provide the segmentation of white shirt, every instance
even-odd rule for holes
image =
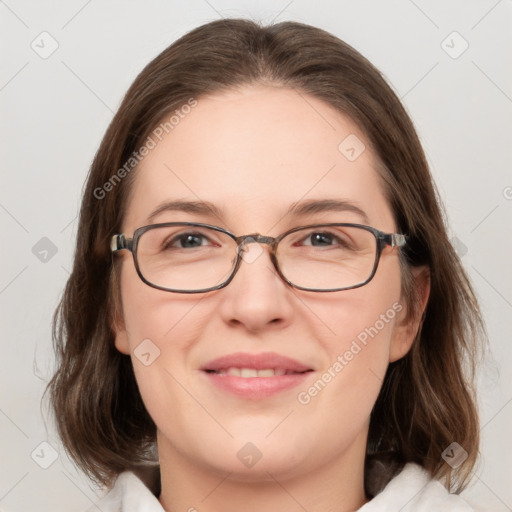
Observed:
[[[476,512],[460,495],[450,494],[440,482],[432,479],[427,471],[420,466],[409,462],[399,474],[392,479],[380,493],[360,508],[358,512]],[[90,512],[101,510],[103,512],[165,512],[158,500],[139,478],[130,472],[124,472],[118,478],[112,490],[93,507]]]

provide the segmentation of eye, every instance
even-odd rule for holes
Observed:
[[[332,245],[336,237],[332,233],[324,232],[315,232],[310,234],[303,240],[305,241],[304,245],[321,246],[327,246]],[[309,241],[311,243],[306,243]]]
[[[328,231],[312,231],[302,238],[299,245],[317,247],[346,247],[349,245],[349,241],[343,238],[343,234],[340,233],[341,236]]]
[[[197,233],[189,232],[187,233],[183,233],[174,236],[166,240],[162,245],[163,250],[172,249],[182,249],[193,248],[210,245],[209,240],[203,233]]]

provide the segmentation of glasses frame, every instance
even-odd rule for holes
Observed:
[[[384,248],[388,246],[401,248],[406,244],[407,238],[405,234],[391,233],[386,233],[370,226],[352,223],[325,223],[308,225],[296,227],[285,232],[276,237],[265,236],[258,233],[238,236],[221,227],[203,223],[189,222],[170,222],[147,225],[135,230],[132,238],[126,238],[125,234],[114,234],[111,239],[110,248],[113,254],[122,250],[127,250],[131,252],[133,257],[135,268],[139,277],[144,283],[153,288],[174,293],[203,293],[224,288],[232,281],[240,266],[243,256],[243,248],[250,243],[267,244],[270,249],[270,258],[280,278],[291,287],[299,290],[317,292],[329,292],[342,291],[361,287],[369,283],[373,278],[377,270],[381,254]],[[152,229],[173,226],[192,226],[206,228],[226,234],[237,243],[237,258],[230,276],[222,283],[213,287],[196,290],[177,290],[156,285],[148,281],[143,275],[140,269],[137,256],[137,249],[139,240],[143,234]],[[303,229],[332,226],[361,228],[371,233],[376,238],[376,252],[374,265],[368,278],[363,282],[353,286],[329,289],[318,289],[303,287],[294,284],[282,274],[277,258],[276,253],[279,242],[290,234]]]

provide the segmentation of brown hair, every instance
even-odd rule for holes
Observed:
[[[464,486],[478,456],[479,432],[473,385],[478,339],[485,334],[478,306],[465,273],[447,237],[443,215],[422,147],[407,112],[376,68],[348,44],[319,29],[292,21],[264,27],[248,20],[232,19],[217,21],[198,27],[175,42],[144,68],[126,94],[103,139],[90,170],[81,207],[74,266],[54,320],[54,338],[60,366],[48,386],[60,436],[75,462],[96,481],[109,485],[119,472],[136,468],[152,458],[156,427],[145,409],[135,381],[130,358],[115,350],[112,326],[116,308],[116,287],[109,241],[119,231],[135,169],[126,179],[112,180],[162,119],[194,98],[249,84],[272,84],[315,96],[351,118],[367,136],[380,162],[380,171],[399,232],[408,234],[408,243],[403,252],[402,271],[403,285],[410,311],[418,311],[409,268],[426,264],[430,269],[431,291],[421,327],[408,354],[388,367],[381,391],[371,415],[366,463],[380,457],[393,461],[396,468],[410,461],[420,464],[436,477],[445,477],[445,485],[459,492]],[[468,458],[455,470],[445,463],[440,454],[455,440],[468,452]]]

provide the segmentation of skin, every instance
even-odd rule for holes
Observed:
[[[138,278],[129,251],[121,252],[121,282],[122,314],[117,323],[116,349],[131,355],[138,384],[145,404],[157,426],[162,485],[161,503],[166,510],[233,511],[237,510],[338,511],[356,510],[367,501],[362,483],[369,418],[389,362],[406,355],[418,327],[418,318],[409,318],[401,292],[398,252],[389,247],[383,252],[375,278],[364,287],[340,292],[316,293],[292,289],[275,274],[266,246],[250,245],[248,250],[260,253],[251,263],[243,262],[233,281],[221,290],[200,294],[176,294],[150,288]],[[349,211],[325,212],[299,217],[284,216],[289,205],[302,199],[344,199],[358,205],[367,214],[368,224],[390,234],[397,230],[376,169],[378,162],[363,132],[349,119],[318,99],[278,87],[250,86],[199,99],[198,104],[144,159],[136,175],[122,231],[130,237],[136,228],[156,222],[193,221],[219,225],[238,235],[254,233],[275,236],[295,226],[324,222],[364,222],[358,214]],[[212,385],[199,368],[210,359],[235,352],[270,352],[289,356],[314,368],[303,385],[259,401],[228,395]],[[297,392],[307,390],[347,349],[360,332],[372,325],[397,302],[404,308],[307,404],[298,403]],[[158,205],[172,199],[212,201],[222,212],[222,217],[166,211],[149,221],[149,217]],[[366,150],[352,163],[338,149],[339,143],[353,133],[366,145]],[[160,349],[160,357],[146,367],[132,354],[141,341],[148,338]],[[263,457],[250,469],[235,455],[249,441],[261,451]],[[417,278],[425,302],[428,296],[428,281]]]

